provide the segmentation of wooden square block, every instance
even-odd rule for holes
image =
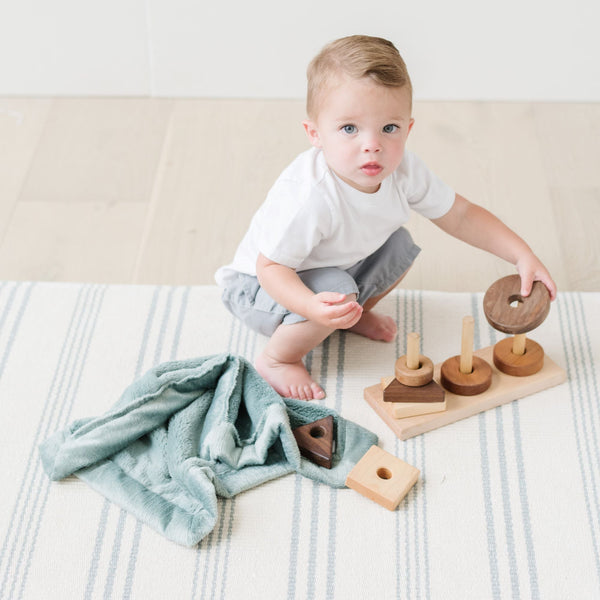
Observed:
[[[412,387],[404,385],[394,378],[383,388],[383,400],[385,401],[387,409],[394,418],[403,418],[412,416],[432,413],[442,411],[446,409],[445,390],[433,380],[424,386],[416,387]]]
[[[419,475],[419,470],[375,445],[373,445],[358,462],[348,475],[345,483],[347,487],[351,488],[389,510],[394,510],[416,482]]]

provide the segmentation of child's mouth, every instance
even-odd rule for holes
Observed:
[[[383,169],[383,167],[377,163],[367,163],[361,166],[361,171],[363,171],[366,175],[371,176],[375,176],[379,174]]]

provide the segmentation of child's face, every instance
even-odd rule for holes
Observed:
[[[380,85],[368,78],[352,79],[345,76],[327,91],[315,120],[303,123],[311,143],[323,151],[327,164],[346,183],[363,192],[372,193],[378,190],[382,181],[398,167],[402,159],[407,138],[413,124],[410,93],[406,88],[391,88]]]

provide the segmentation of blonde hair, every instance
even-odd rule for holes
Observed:
[[[369,77],[379,84],[388,87],[406,87],[412,100],[412,84],[405,63],[395,46],[389,41],[382,38],[360,35],[354,35],[335,40],[324,47],[321,51],[310,63],[307,70],[307,113],[310,118],[316,117],[323,94],[327,87],[341,73],[355,79]]]

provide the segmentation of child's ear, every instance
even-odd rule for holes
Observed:
[[[408,132],[409,134],[414,124],[414,118],[411,118],[409,122],[408,128]]]
[[[315,122],[308,120],[302,122],[306,133],[308,137],[311,144],[317,148],[321,148],[322,146],[317,128]]]

